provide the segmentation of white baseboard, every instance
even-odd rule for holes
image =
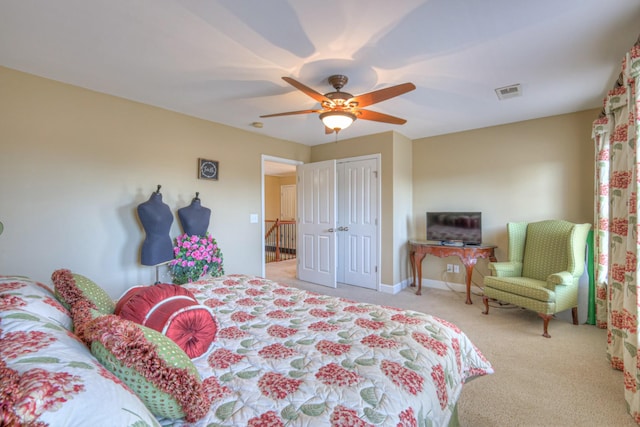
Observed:
[[[458,283],[449,283],[442,281],[430,279],[422,279],[422,288],[429,288],[466,293],[466,285]],[[400,292],[411,285],[413,279],[409,278],[394,285],[381,284],[379,291],[383,293],[396,294]]]
[[[379,290],[380,292],[385,293],[392,294],[396,294],[400,292],[405,288],[409,286],[412,281],[410,278],[402,281],[394,285],[381,284]]]
[[[422,286],[436,289],[447,290],[466,293],[466,285],[458,283],[453,283],[436,280],[430,279],[422,279]]]

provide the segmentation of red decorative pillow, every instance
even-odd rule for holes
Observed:
[[[172,340],[192,359],[196,358],[206,353],[215,340],[218,327],[217,319],[210,308],[200,304],[188,289],[172,284],[158,284],[153,286],[132,288],[124,294],[117,304],[115,313],[124,319],[132,321],[162,333]]]
[[[142,289],[148,287],[144,285],[139,285],[141,286],[136,286],[132,287],[125,292],[116,302],[115,308],[114,310],[114,314],[119,315],[123,307],[128,303],[130,299],[134,296]]]

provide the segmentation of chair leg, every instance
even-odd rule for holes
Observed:
[[[487,296],[483,296],[483,302],[485,307],[485,311],[482,312],[482,314],[488,315],[489,309],[489,299]]]
[[[542,336],[546,338],[551,338],[551,337],[548,333],[548,326],[550,319],[554,316],[548,314],[538,313],[539,315],[543,320],[543,334]]]
[[[577,307],[573,307],[572,310],[573,323],[574,325],[578,325],[578,309]]]

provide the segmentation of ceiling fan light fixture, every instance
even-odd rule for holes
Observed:
[[[337,132],[341,130],[345,129],[351,125],[356,118],[356,116],[352,113],[344,111],[326,111],[328,112],[321,113],[319,117],[327,128],[331,129]]]

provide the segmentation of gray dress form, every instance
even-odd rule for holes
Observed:
[[[211,209],[202,206],[197,194],[196,192],[196,196],[192,201],[190,205],[179,209],[178,214],[184,233],[190,236],[196,235],[199,236],[203,236],[207,233],[210,221]]]
[[[162,194],[157,191],[153,193],[148,201],[144,202],[137,207],[137,212],[146,234],[141,251],[141,264],[151,266],[161,264],[174,258],[173,245],[170,235],[170,230],[173,219],[173,215],[168,205],[162,202]]]

